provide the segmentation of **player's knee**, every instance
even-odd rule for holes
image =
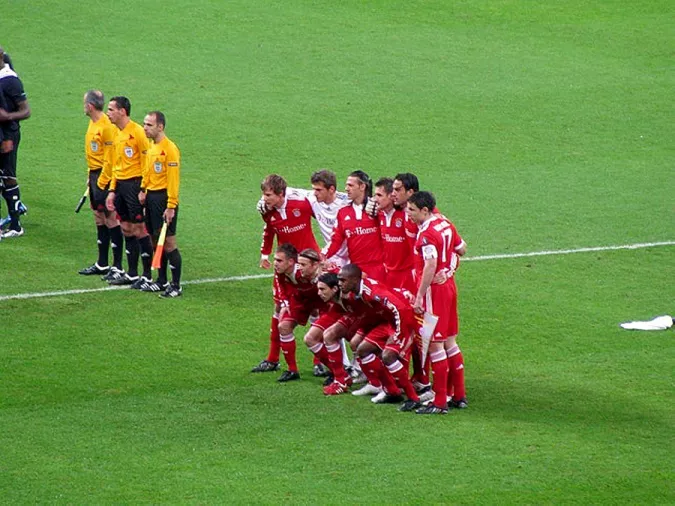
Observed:
[[[283,335],[287,335],[293,332],[294,327],[291,322],[287,321],[283,321],[279,323],[278,329],[280,334]]]
[[[303,339],[305,344],[309,347],[310,347],[314,346],[320,342],[321,338],[321,333],[319,332],[314,332],[315,328],[310,329],[307,333],[306,333]]]
[[[394,351],[386,348],[382,354],[382,361],[383,361],[385,365],[390,365],[394,363],[398,358],[398,356]]]

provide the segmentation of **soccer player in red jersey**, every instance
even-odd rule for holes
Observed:
[[[408,219],[404,209],[394,207],[392,198],[393,188],[393,180],[389,178],[382,178],[375,183],[374,199],[377,204],[380,235],[382,242],[387,287],[404,289],[414,293],[416,288],[413,278],[413,252],[414,240],[410,239],[406,231],[406,223]]]
[[[343,305],[358,319],[357,333],[364,336],[356,350],[364,372],[368,377],[371,384],[379,381],[383,386],[384,392],[371,400],[375,403],[390,403],[402,401],[401,390],[407,395],[408,399],[399,409],[403,411],[411,411],[421,407],[419,398],[410,380],[406,369],[400,359],[406,355],[412,343],[417,324],[412,306],[403,296],[387,288],[383,284],[368,278],[362,278],[362,271],[356,264],[348,264],[341,269],[338,277]]]
[[[468,406],[465,395],[463,359],[456,342],[458,331],[457,294],[453,276],[459,261],[458,249],[463,255],[466,247],[450,221],[438,217],[434,212],[436,204],[434,196],[428,192],[422,191],[411,194],[407,201],[407,212],[410,217],[419,227],[415,248],[415,275],[418,286],[413,309],[418,313],[428,312],[437,316],[438,320],[429,349],[429,355],[434,376],[433,381],[434,399],[432,403],[417,410],[417,414],[447,414],[448,405],[447,400],[449,383],[454,391],[451,407],[464,408]],[[437,274],[443,270],[449,279],[443,282],[435,281]]]
[[[294,328],[299,325],[306,325],[311,314],[317,314],[328,307],[319,296],[316,285],[318,276],[320,272],[320,257],[318,251],[307,249],[298,254],[296,249],[288,242],[278,247],[274,258],[275,268],[275,287],[282,306],[280,313],[279,333],[281,349],[289,369],[283,373],[278,381],[283,382],[300,379],[296,359],[296,345],[293,333]],[[327,355],[324,362],[328,366]]]
[[[310,203],[303,197],[286,194],[287,184],[283,177],[272,173],[266,177],[261,184],[261,188],[266,206],[269,210],[263,216],[264,223],[263,238],[261,249],[260,268],[270,269],[269,255],[272,249],[275,236],[278,244],[290,243],[298,250],[303,250],[308,248],[320,251],[311,227],[312,211]],[[253,368],[251,372],[265,372],[279,370],[280,341],[278,328],[280,306],[275,295],[275,311],[272,317],[270,332],[270,346],[267,358]]]
[[[325,258],[330,258],[338,252],[342,245],[346,243],[350,262],[356,264],[370,277],[377,280],[383,280],[385,276],[383,264],[382,245],[377,221],[364,210],[372,191],[371,180],[365,172],[358,170],[349,175],[346,182],[345,190],[352,204],[344,207],[338,211],[336,223],[328,250],[325,254]]]

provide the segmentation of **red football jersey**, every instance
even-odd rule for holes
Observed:
[[[393,209],[388,213],[381,211],[378,213],[380,234],[382,239],[384,263],[387,272],[391,271],[412,270],[413,266],[413,252],[414,240],[410,240],[406,227],[406,221],[410,221],[403,210],[399,209]]]
[[[389,289],[385,286],[370,278],[366,278],[361,281],[360,291],[356,294],[352,293],[342,297],[343,303],[350,313],[359,318],[359,328],[366,328],[383,323],[387,323],[392,325],[396,332],[395,337],[404,334],[408,334],[416,327],[416,320],[412,306],[403,296]],[[410,336],[403,335],[404,339]]]
[[[352,204],[339,209],[337,216],[337,222],[334,228],[330,246],[325,255],[328,259],[336,254],[342,245],[346,241],[348,253],[351,262],[364,269],[363,265],[374,264],[382,264],[383,260],[382,253],[382,244],[377,221],[366,213],[361,205]]]
[[[463,241],[450,221],[434,216],[420,226],[414,249],[415,278],[418,283],[422,276],[425,260],[433,258],[437,258],[436,273],[442,270],[446,270],[447,275],[451,277],[457,269],[459,262],[459,256],[455,250],[462,245]]]
[[[278,245],[290,242],[299,252],[307,248],[311,248],[320,251],[312,230],[311,221],[313,215],[311,205],[304,197],[287,194],[283,206],[279,209],[273,209],[262,216],[265,223],[261,248],[261,254],[268,255],[272,253],[274,239],[276,235]]]

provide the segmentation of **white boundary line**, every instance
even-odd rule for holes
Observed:
[[[623,250],[632,250],[652,247],[669,246],[675,245],[675,241],[659,241],[661,242],[641,243],[622,245],[593,247],[520,253],[486,255],[463,258],[462,262],[532,257],[606,251]],[[0,295],[0,301],[11,300],[40,298],[93,293],[128,288],[123,286],[108,286],[94,289],[78,289],[46,292],[26,293],[7,295]],[[266,278],[272,275],[265,272],[265,274],[247,275],[199,279],[186,281],[182,283],[187,285],[239,281],[243,281]]]

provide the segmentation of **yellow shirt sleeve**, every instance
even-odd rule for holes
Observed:
[[[180,151],[174,143],[170,143],[170,147],[167,151],[166,163],[167,169],[167,208],[173,209],[177,207],[179,201],[180,171]]]
[[[105,189],[112,178],[112,165],[114,162],[114,153],[115,149],[114,144],[114,140],[116,135],[117,129],[112,123],[108,123],[103,131],[103,148],[104,152],[103,167],[98,179],[97,184],[100,189]]]

